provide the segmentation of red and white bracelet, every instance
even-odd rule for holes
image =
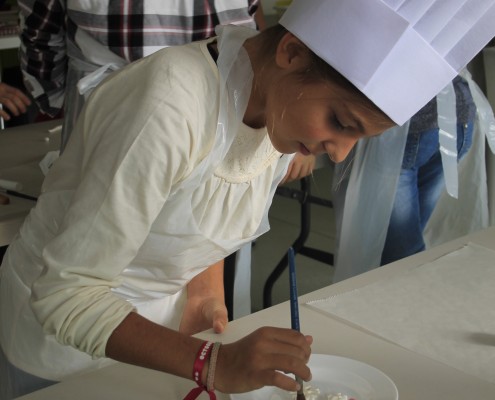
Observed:
[[[219,347],[221,346],[219,342],[214,343],[210,341],[204,341],[197,353],[193,368],[192,378],[197,383],[198,387],[191,390],[183,400],[195,400],[204,390],[208,393],[210,400],[216,400],[216,396],[214,390],[214,378]],[[209,360],[209,366],[207,374],[207,383],[205,386],[201,381],[201,375],[207,360]]]

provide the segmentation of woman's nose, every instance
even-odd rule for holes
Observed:
[[[347,138],[338,142],[332,151],[328,151],[329,157],[330,155],[331,160],[337,163],[344,161],[352,149],[355,145],[359,139],[353,138]]]

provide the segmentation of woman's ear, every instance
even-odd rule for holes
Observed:
[[[309,49],[296,37],[291,32],[287,32],[280,41],[277,47],[275,59],[277,66],[284,69],[289,68],[299,69],[307,64],[309,60]]]

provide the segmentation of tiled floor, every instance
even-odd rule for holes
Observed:
[[[276,195],[270,213],[271,230],[256,241],[253,247],[252,264],[252,281],[251,285],[252,307],[253,312],[263,309],[263,289],[266,279],[298,235],[300,227],[300,206],[299,201]],[[333,209],[315,204],[311,205],[311,231],[306,244],[311,247],[330,252],[333,251],[335,238],[334,227]],[[331,283],[332,275],[332,267],[326,264],[301,255],[296,255],[296,265],[298,281],[298,294],[303,294],[327,285]],[[330,167],[314,170],[311,187],[311,195],[330,199],[330,188],[332,171]],[[272,304],[276,304],[289,299],[288,274],[286,270],[276,282],[272,292]],[[299,183],[291,183],[290,187],[299,188]]]

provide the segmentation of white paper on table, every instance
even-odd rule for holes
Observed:
[[[310,307],[339,318],[410,350],[429,357],[482,379],[495,383],[495,251],[470,243],[462,248],[445,255],[430,263],[422,265],[402,274],[329,298],[305,303]]]

